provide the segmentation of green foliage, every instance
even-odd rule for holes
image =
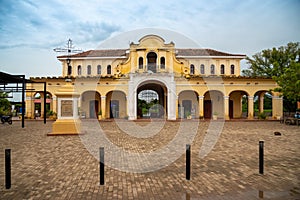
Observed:
[[[264,77],[273,78],[277,83],[279,87],[274,91],[280,92],[289,100],[293,102],[300,101],[300,46],[299,42],[295,43],[292,42],[278,48],[267,49],[252,56],[252,58],[248,57],[246,59],[250,65],[250,68],[246,70],[243,70],[243,74],[247,76],[256,77]]]
[[[247,112],[248,108],[248,103],[247,96],[243,96],[242,99],[242,112]]]
[[[142,112],[142,114],[146,114],[148,113],[150,108],[151,108],[151,112],[154,113],[160,112],[159,111],[159,109],[154,106],[157,104],[158,104],[158,100],[157,99],[153,99],[152,101],[148,103],[144,100],[140,99],[138,99],[138,107]]]
[[[5,98],[8,96],[7,93],[0,91],[0,115],[6,115],[10,114],[11,109],[11,105],[9,101]]]
[[[51,110],[50,110],[48,111],[47,112],[48,117],[49,116],[53,116],[57,114],[53,111]]]
[[[294,112],[297,108],[297,102],[292,102],[289,100],[284,96],[283,99],[283,108],[284,112]]]
[[[289,66],[291,66],[289,68],[285,68],[283,74],[279,76],[273,76],[273,78],[277,83],[280,87],[275,89],[275,91],[280,92],[288,99],[292,101],[293,102],[300,101],[300,63],[292,62],[291,62]]]
[[[258,114],[258,119],[266,119],[267,116],[266,116],[265,112],[262,112]]]

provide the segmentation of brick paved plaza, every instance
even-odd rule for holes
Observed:
[[[208,121],[197,122],[192,120],[162,123],[158,121],[152,122],[143,121],[135,122],[121,121],[101,122],[90,120],[83,120],[82,125],[84,135],[78,136],[49,136],[45,135],[51,131],[52,121],[45,124],[41,121],[25,121],[25,128],[22,129],[19,121],[15,121],[12,125],[0,124],[0,199],[164,199],[300,199],[300,127],[283,125],[276,121],[238,121],[225,123],[221,135],[216,134],[207,139],[208,134],[213,133],[217,126],[222,128],[223,123],[219,121],[212,124]],[[7,147],[12,149],[12,189],[5,189],[4,158],[4,151]],[[105,186],[99,186],[99,163],[97,150],[101,145],[105,146],[105,160],[110,166],[105,166]],[[190,182],[185,179],[185,156],[184,151],[186,142],[192,139],[192,169]],[[265,142],[265,162],[264,175],[260,175],[258,169],[258,144],[261,139]],[[188,138],[182,137],[172,143],[180,128],[190,137]],[[159,132],[151,136],[151,131],[145,135],[138,136],[140,130],[154,130]],[[216,140],[217,142],[212,151],[203,157],[203,150],[207,152]],[[274,136],[274,131],[282,132],[282,136]],[[104,135],[109,143],[103,143]],[[138,130],[134,133],[127,132],[134,129]],[[103,134],[99,137],[99,129]],[[189,132],[196,132],[190,136]],[[138,169],[139,173],[133,173]],[[178,150],[174,150],[174,145]]]

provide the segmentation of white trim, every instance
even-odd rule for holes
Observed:
[[[69,97],[71,98],[64,97],[66,98],[58,98],[58,102],[56,103],[58,103],[57,112],[57,118],[60,119],[77,119],[79,118],[78,113],[78,102],[79,98],[75,98]],[[64,117],[61,116],[61,101],[64,100],[71,100],[72,102],[73,111],[73,115],[72,116]]]
[[[236,58],[241,59],[243,59],[247,57],[245,56],[189,56],[177,55],[176,58],[191,58],[189,59],[196,58],[220,58],[218,59],[222,58],[231,59],[229,58],[234,59],[238,59]]]
[[[170,120],[175,120],[176,118],[176,101],[177,97],[176,92],[176,87],[173,74],[169,74],[168,76],[162,76],[158,74],[150,74],[152,75],[146,74],[138,75],[134,74],[130,74],[130,80],[128,83],[128,103],[127,101],[128,109],[128,114],[129,120],[135,120],[137,117],[137,91],[138,89],[141,85],[142,84],[146,82],[157,82],[157,83],[162,85],[167,88],[167,94],[168,98],[167,99],[167,119]]]
[[[222,83],[218,84],[212,84],[209,83],[205,84],[175,84],[178,86],[196,86],[200,87],[205,86],[243,86],[252,87],[255,85],[239,84],[220,84]],[[273,86],[273,88],[275,84],[259,84],[259,86]]]
[[[129,57],[123,56],[107,57],[71,57],[71,55],[69,59],[74,60],[86,60],[101,59],[119,59],[117,58],[122,59],[126,59]],[[69,58],[58,58],[58,60],[66,60]]]
[[[177,55],[176,58],[187,58],[191,59],[202,58],[202,59],[206,58],[226,59],[243,59],[247,57],[245,56],[189,56]],[[73,57],[71,55],[69,59],[74,60],[85,60],[102,59],[128,59],[128,57],[126,56],[119,56],[101,57]],[[58,58],[58,60],[66,60],[69,58]]]

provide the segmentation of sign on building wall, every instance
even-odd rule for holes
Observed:
[[[73,115],[73,101],[71,100],[61,100],[61,116],[64,117],[72,117]]]

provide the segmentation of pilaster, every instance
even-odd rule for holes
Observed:
[[[254,117],[254,97],[252,96],[248,96],[248,119],[253,119]]]

